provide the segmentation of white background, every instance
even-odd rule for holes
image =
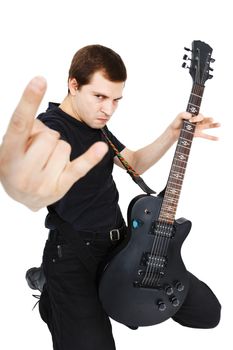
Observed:
[[[214,2],[210,1],[148,1],[110,1],[71,1],[50,1],[2,0],[0,7],[0,137],[4,134],[8,121],[26,83],[35,75],[44,75],[48,82],[48,90],[39,111],[44,111],[48,101],[62,101],[67,91],[67,73],[73,54],[84,45],[98,43],[111,47],[121,55],[128,69],[128,79],[124,92],[124,97],[110,124],[110,128],[128,148],[136,149],[154,140],[172,120],[178,112],[186,109],[192,82],[187,70],[181,70],[183,46],[190,46],[193,40],[202,40],[213,46],[214,68],[214,78],[207,82],[201,112],[213,117],[222,124],[221,129],[211,132],[220,136],[220,141],[214,142],[198,139],[194,141],[178,210],[177,217],[184,216],[192,221],[193,227],[183,247],[182,254],[187,268],[210,285],[222,304],[222,320],[217,328],[210,330],[196,330],[183,327],[170,320],[156,326],[133,331],[113,321],[113,328],[118,350],[123,350],[130,347],[136,350],[146,346],[151,349],[165,349],[174,348],[194,350],[208,348],[216,350],[227,344],[227,349],[232,347],[232,287],[232,212],[232,196],[231,185],[232,173],[230,169],[232,144],[232,114],[231,105],[232,83],[232,19],[229,1]],[[10,199],[0,187],[1,242],[0,247],[0,260],[1,282],[0,297],[1,349],[52,349],[50,335],[45,325],[40,319],[37,309],[30,311],[36,301],[24,278],[25,271],[30,267],[39,265],[47,232],[43,225],[46,209],[34,213]],[[150,186],[159,192],[165,186],[173,155],[174,147],[163,159],[143,176]],[[141,192],[123,171],[115,169],[115,177],[120,193],[120,202],[125,216],[130,199]]]

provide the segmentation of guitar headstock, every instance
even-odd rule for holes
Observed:
[[[184,60],[190,60],[190,66],[189,66],[184,62],[182,65],[183,68],[189,68],[190,76],[191,74],[194,84],[196,84],[204,86],[205,82],[213,77],[209,72],[214,70],[210,67],[210,63],[212,63],[215,61],[211,56],[213,50],[212,49],[209,45],[204,42],[197,40],[192,42],[192,50],[189,49],[185,47],[184,49],[187,51],[191,52],[191,57],[190,59],[186,53],[183,57]]]

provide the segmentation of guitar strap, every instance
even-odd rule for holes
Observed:
[[[106,127],[105,127],[101,129],[101,130],[104,137],[113,150],[115,154],[118,158],[126,170],[133,180],[145,193],[149,195],[151,194],[155,194],[156,192],[148,187],[144,181],[140,176],[129,164],[121,154],[117,148],[108,137],[106,131]]]

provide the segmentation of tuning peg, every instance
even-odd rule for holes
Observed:
[[[189,68],[191,67],[187,66],[188,65],[184,62],[182,65],[182,68]]]
[[[216,62],[215,61],[215,59],[211,58],[210,61],[212,63]]]
[[[210,67],[209,66],[209,71],[213,71],[214,69]]]
[[[191,58],[187,57],[189,56],[185,54],[183,57],[184,60],[191,60]]]
[[[184,50],[188,51],[192,51],[192,50],[186,47],[184,47]]]
[[[213,77],[213,75],[209,74],[208,77],[210,79],[214,78]]]

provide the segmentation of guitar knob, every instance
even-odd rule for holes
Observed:
[[[172,295],[174,291],[172,287],[173,286],[167,285],[166,285],[164,289],[166,294],[168,295]]]
[[[179,292],[183,291],[185,287],[184,286],[180,281],[176,281],[178,282],[175,282],[175,287]]]
[[[157,302],[158,310],[162,312],[165,311],[166,307],[166,304],[161,300],[160,300]]]
[[[180,302],[174,295],[170,300],[172,304],[174,307],[178,307],[180,303]]]

